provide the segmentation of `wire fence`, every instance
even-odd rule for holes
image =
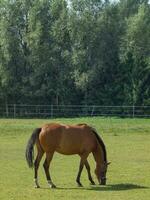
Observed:
[[[149,118],[150,116],[150,106],[110,106],[84,105],[28,105],[12,104],[9,104],[5,105],[1,105],[0,108],[0,117],[11,118],[47,118],[68,117],[74,117],[95,116],[104,116],[129,117],[133,117],[131,118],[138,117],[144,117]]]

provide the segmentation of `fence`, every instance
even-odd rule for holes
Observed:
[[[107,116],[126,117],[150,117],[150,106],[98,106],[94,105],[90,106],[86,105],[25,105],[13,104],[5,105],[1,106],[0,107],[0,117],[15,118],[46,118],[67,117],[72,117],[93,116]]]

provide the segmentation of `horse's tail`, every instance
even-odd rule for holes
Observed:
[[[40,132],[41,132],[41,128],[36,128],[33,132],[29,140],[28,141],[26,148],[26,150],[25,154],[27,162],[29,167],[32,168],[33,166],[34,151],[34,146],[38,137]]]

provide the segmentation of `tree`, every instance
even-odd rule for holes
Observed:
[[[122,51],[124,52],[125,58],[123,55],[125,66],[123,66],[128,68],[130,65],[130,71],[129,69],[130,74],[127,78],[133,81],[128,81],[128,83],[130,83],[128,87],[132,88],[132,93],[133,94],[129,96],[133,96],[132,103],[133,104],[142,105],[145,101],[145,97],[149,98],[148,95],[144,95],[144,92],[149,93],[147,89],[149,81],[150,75],[149,77],[150,71],[149,64],[150,56],[149,51],[150,53],[150,43],[149,39],[150,35],[150,29],[148,28],[150,25],[150,8],[149,4],[145,5],[146,4],[142,4],[139,8],[138,13],[135,15],[130,17],[127,22],[127,30],[126,34],[124,38],[124,45]]]
[[[4,1],[1,5],[1,19],[0,23],[1,29],[0,34],[1,42],[0,46],[1,50],[1,88],[3,96],[5,96],[5,102],[11,102],[19,103],[21,99],[22,94],[21,91],[22,79],[24,76],[26,72],[26,52],[27,54],[26,35],[27,21],[26,15],[27,15],[24,2],[20,1],[14,1],[13,3],[10,1]]]

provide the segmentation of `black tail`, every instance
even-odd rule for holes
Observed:
[[[34,151],[34,145],[38,136],[39,136],[40,131],[41,133],[41,128],[36,128],[33,132],[29,140],[28,141],[26,148],[26,153],[25,154],[27,162],[30,168],[34,167],[33,166]]]

